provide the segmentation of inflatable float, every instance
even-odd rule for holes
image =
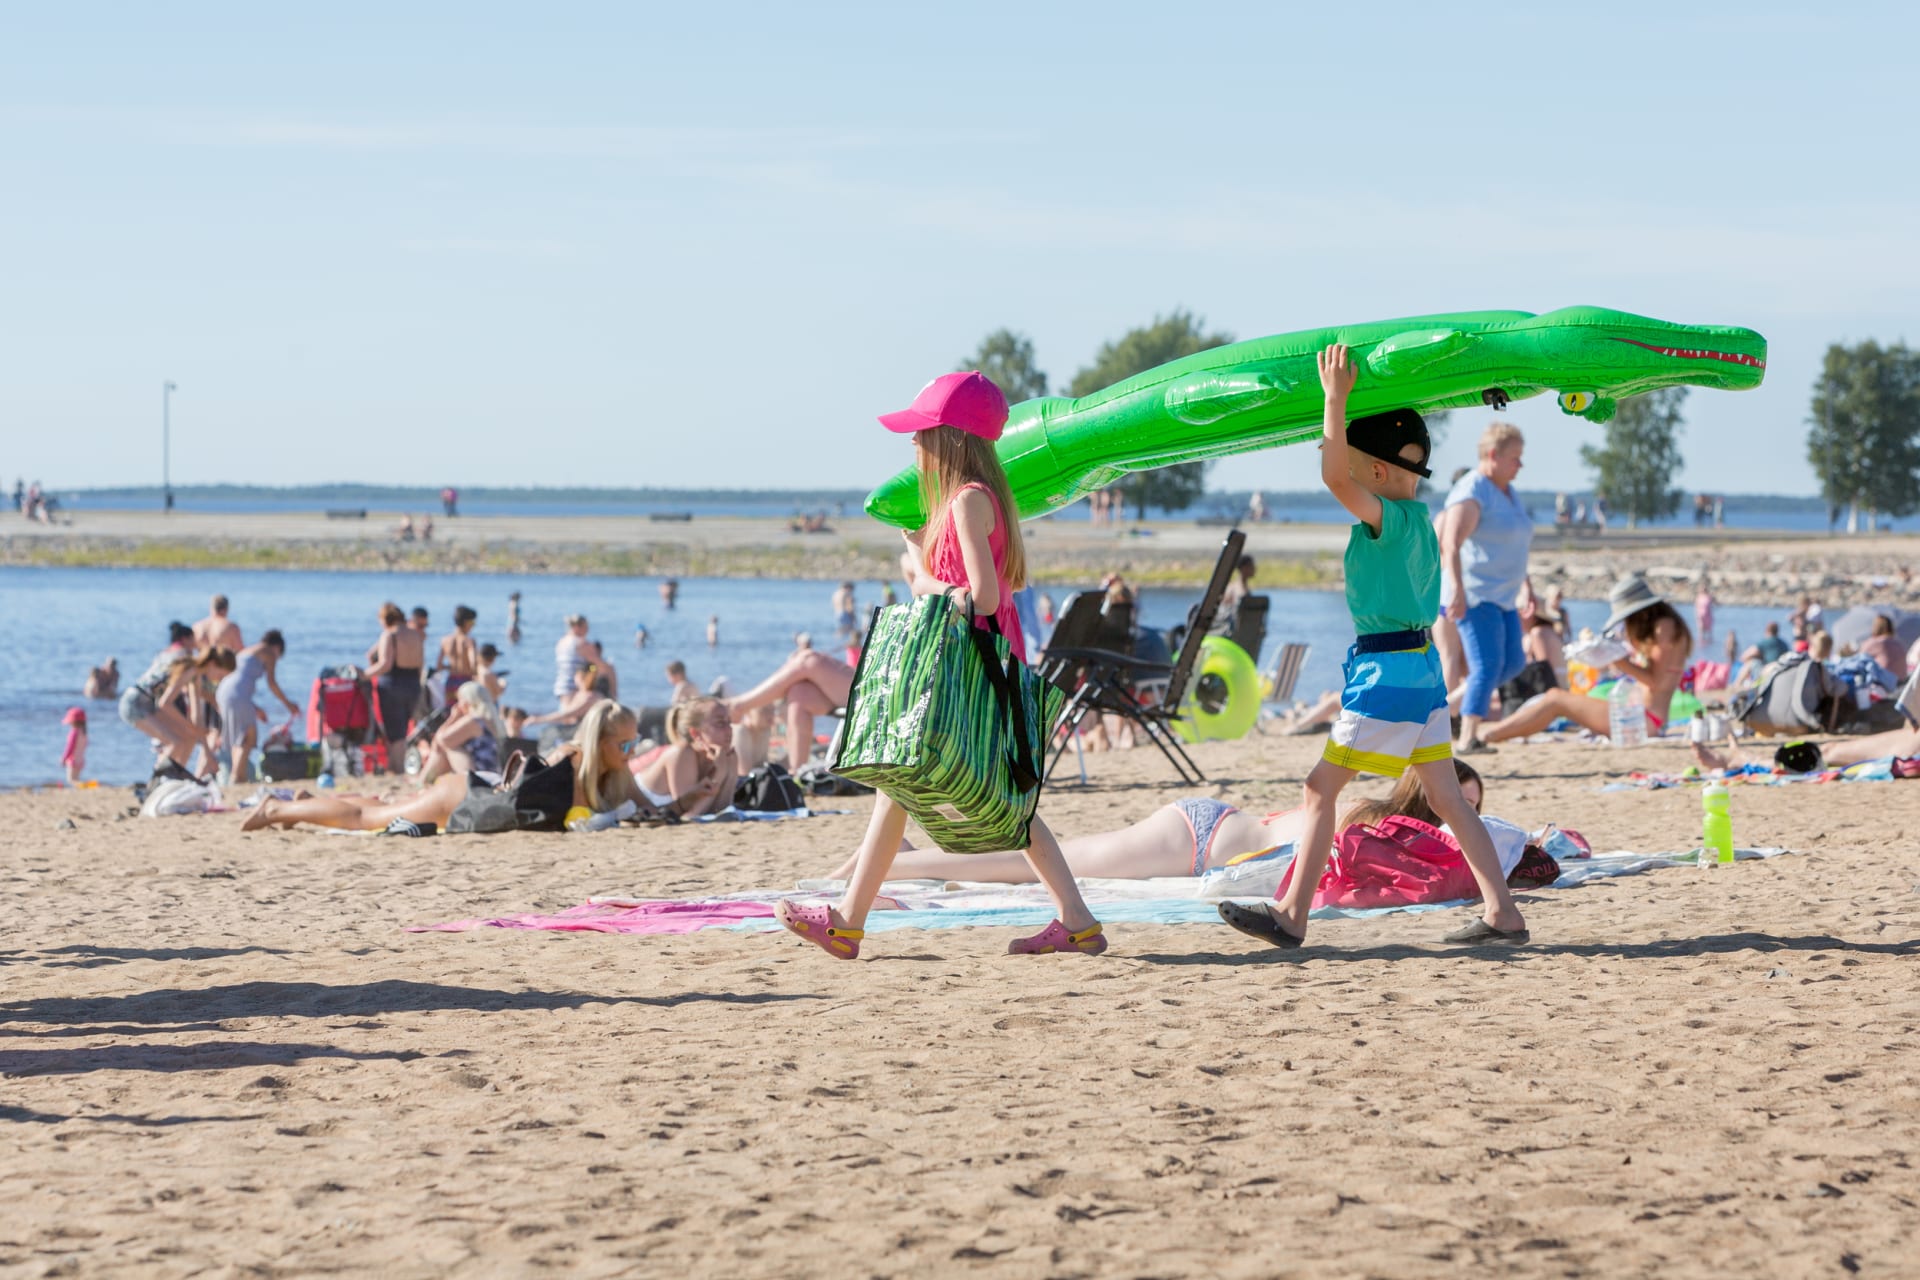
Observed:
[[[997,447],[1022,520],[1053,512],[1132,473],[1318,439],[1324,403],[1314,355],[1332,342],[1347,344],[1362,368],[1348,408],[1354,417],[1405,405],[1423,411],[1486,405],[1496,408],[1553,390],[1563,412],[1600,424],[1610,419],[1620,398],[1678,385],[1744,391],[1762,383],[1767,347],[1763,336],[1745,328],[1684,326],[1601,308],[1573,307],[1538,315],[1513,310],[1435,315],[1290,333],[1223,346],[1172,361],[1082,398],[1040,397],[1015,405]],[[884,523],[911,530],[925,524],[916,473],[909,467],[870,494],[866,512]]]
[[[1172,722],[1176,732],[1188,742],[1237,739],[1245,735],[1257,720],[1262,699],[1259,674],[1254,658],[1236,643],[1222,636],[1205,637],[1179,717]]]

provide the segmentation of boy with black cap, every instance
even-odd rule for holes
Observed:
[[[1346,346],[1335,344],[1320,353],[1318,363],[1325,399],[1321,471],[1324,485],[1356,519],[1345,555],[1346,596],[1359,635],[1346,662],[1342,707],[1320,761],[1305,780],[1303,826],[1293,871],[1283,897],[1275,904],[1222,903],[1219,914],[1236,929],[1283,947],[1299,947],[1335,835],[1335,805],[1344,786],[1360,771],[1396,778],[1412,767],[1433,810],[1451,829],[1481,890],[1486,907],[1481,919],[1445,937],[1450,943],[1521,943],[1530,936],[1506,885],[1497,855],[1477,812],[1462,794],[1453,768],[1446,686],[1427,628],[1438,614],[1439,546],[1426,505],[1415,497],[1420,478],[1429,476],[1430,436],[1418,412],[1395,409],[1346,422],[1347,399],[1358,377]]]

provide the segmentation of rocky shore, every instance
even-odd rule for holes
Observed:
[[[0,527],[0,564],[124,568],[267,568],[381,572],[660,575],[873,580],[897,575],[898,533],[862,516],[835,519],[828,530],[800,534],[774,518],[722,517],[663,524],[630,517],[475,517],[442,521],[432,542],[396,541],[388,532],[398,512],[342,521],[318,512],[275,515],[91,511],[65,525]],[[1805,592],[1830,607],[1874,602],[1920,608],[1913,568],[1920,560],[1920,536],[1882,535],[1857,538],[1678,529],[1571,538],[1543,530],[1536,542],[1532,568],[1537,586],[1558,583],[1574,598],[1602,598],[1617,577],[1637,569],[1669,593],[1688,596],[1704,571],[1722,603],[1789,607]],[[1135,529],[1096,528],[1078,522],[1043,520],[1025,526],[1034,581],[1045,586],[1081,586],[1115,570],[1142,585],[1193,586],[1206,581],[1226,530],[1189,522],[1161,522]],[[1271,524],[1248,528],[1247,550],[1258,558],[1260,585],[1339,589],[1346,529],[1335,525]]]

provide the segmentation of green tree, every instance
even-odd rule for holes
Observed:
[[[1076,398],[1088,395],[1167,362],[1234,341],[1228,333],[1204,333],[1204,321],[1183,309],[1155,319],[1151,325],[1131,330],[1116,341],[1103,344],[1092,363],[1075,374],[1067,393]],[[1154,506],[1169,512],[1187,509],[1204,494],[1208,462],[1200,461],[1129,474],[1117,486],[1141,516]]]
[[[1672,482],[1683,461],[1678,442],[1683,425],[1681,411],[1688,389],[1684,387],[1671,387],[1622,400],[1615,416],[1606,426],[1603,446],[1583,445],[1581,451],[1582,462],[1594,472],[1596,493],[1604,494],[1614,509],[1626,516],[1630,528],[1640,521],[1669,517],[1678,510],[1682,495]]]
[[[984,337],[975,355],[962,359],[957,368],[963,371],[977,370],[992,379],[1001,389],[1010,405],[1048,394],[1047,374],[1036,366],[1033,345],[1030,339],[1007,328],[1000,328]]]
[[[1812,396],[1807,454],[1831,510],[1843,508],[1901,516],[1920,510],[1920,355],[1900,343],[1887,348],[1869,340],[1850,348],[1836,344],[1829,346]]]

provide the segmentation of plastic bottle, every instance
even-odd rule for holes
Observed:
[[[1707,785],[1702,791],[1703,824],[1702,831],[1703,845],[1699,860],[1702,867],[1710,867],[1714,862],[1729,863],[1735,861],[1730,814],[1730,795],[1727,786],[1716,783]]]
[[[1647,729],[1644,696],[1637,682],[1624,675],[1615,682],[1608,696],[1609,718],[1609,742],[1615,748],[1639,746],[1647,742]]]

